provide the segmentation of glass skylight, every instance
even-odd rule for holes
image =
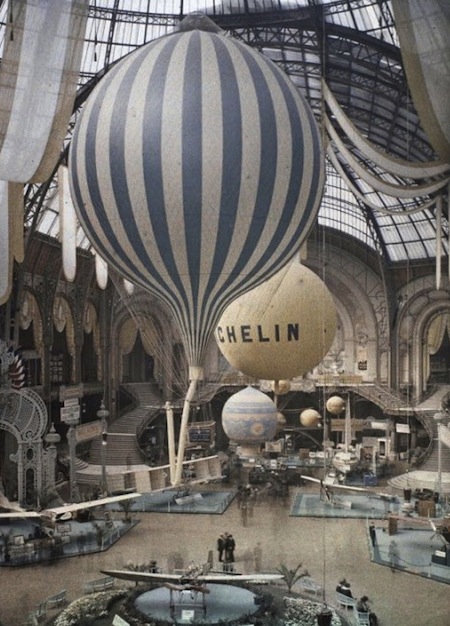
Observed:
[[[84,86],[100,72],[143,44],[173,31],[187,13],[203,11],[231,36],[236,36],[259,49],[290,75],[293,82],[308,100],[320,124],[323,110],[321,80],[324,67],[328,85],[342,107],[363,135],[388,153],[415,161],[433,160],[434,155],[421,128],[410,101],[402,95],[406,92],[400,54],[393,49],[398,43],[389,0],[325,0],[321,2],[274,0],[165,0],[97,0],[90,5],[79,86]],[[416,201],[403,201],[378,193],[356,176],[354,181],[370,203],[383,209],[395,207],[395,214],[387,215],[363,206],[329,163],[326,186],[319,216],[320,225],[344,232],[374,249],[384,250],[387,262],[435,258],[435,212],[428,210],[410,215],[404,214],[401,207],[414,208]],[[59,236],[59,227],[57,195],[51,191],[39,209],[28,210],[28,226],[33,222],[39,231],[54,237]],[[0,9],[0,54],[3,47],[7,14],[7,2]],[[81,230],[77,239],[80,247],[89,248],[89,243]],[[394,176],[384,175],[385,179],[397,182]],[[40,211],[38,218],[33,215],[36,210]],[[321,24],[316,33],[314,24]]]

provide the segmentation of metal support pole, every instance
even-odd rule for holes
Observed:
[[[107,437],[107,433],[103,424],[102,425],[102,432],[101,455],[101,467],[102,475],[101,486],[102,494],[107,495],[108,487],[107,488],[106,467],[106,455]]]
[[[179,436],[178,447],[176,470],[174,486],[178,486],[181,482],[184,457],[186,443],[187,429],[189,417],[190,405],[194,398],[197,386],[197,379],[191,379],[187,394],[184,402]]]
[[[439,500],[441,499],[442,489],[442,444],[439,431],[442,425],[438,423],[438,494]]]
[[[443,410],[439,410],[434,416],[434,419],[437,424],[436,429],[437,433],[438,447],[438,458],[437,481],[437,486],[439,501],[442,496],[442,443],[440,435],[440,429],[443,425],[443,421],[448,417],[447,412]]]
[[[76,433],[74,425],[71,424],[67,435],[69,446],[69,452],[70,474],[70,500],[72,503],[75,502],[76,474],[75,462],[76,446],[76,438],[75,433]]]
[[[108,489],[106,469],[107,451],[107,444],[108,430],[107,432],[109,412],[105,407],[103,398],[97,415],[101,422],[101,428],[102,432],[101,439],[101,448],[100,452],[101,468],[101,487],[102,495],[108,495]]]

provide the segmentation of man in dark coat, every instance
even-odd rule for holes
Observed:
[[[225,544],[226,538],[224,533],[221,533],[217,540],[217,548],[218,552],[219,562],[223,562],[223,555],[225,548]]]
[[[235,540],[231,534],[227,534],[225,540],[225,558],[226,570],[232,572],[234,568],[233,564],[235,559],[234,560]]]

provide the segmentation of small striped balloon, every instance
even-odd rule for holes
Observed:
[[[82,226],[97,252],[126,279],[154,292],[170,306],[182,332],[190,366],[201,367],[204,349],[224,308],[232,299],[270,277],[294,256],[310,230],[318,212],[324,181],[324,164],[319,132],[311,111],[287,76],[264,56],[222,34],[198,29],[171,34],[149,43],[120,61],[101,81],[88,100],[76,126],[71,147],[69,164],[72,196]]]

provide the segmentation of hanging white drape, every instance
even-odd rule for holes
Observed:
[[[135,285],[131,282],[126,279],[123,279],[123,282],[124,288],[127,294],[130,296],[133,294],[135,287]]]
[[[5,303],[8,299],[12,288],[13,270],[13,265],[14,259],[19,262],[23,261],[24,252],[23,239],[23,213],[24,209],[23,190],[23,185],[16,183],[10,183],[0,180],[0,297],[0,305]]]
[[[450,162],[450,125],[449,104],[450,82],[450,6],[447,0],[392,0],[396,28],[400,42],[400,48],[410,91],[422,125],[434,149],[444,161]]]
[[[410,208],[406,208],[400,204],[388,208],[379,206],[369,200],[353,183],[346,173],[339,160],[331,144],[328,144],[327,149],[327,154],[334,167],[355,197],[372,210],[385,215],[393,215],[397,214],[409,215],[427,210],[434,206],[437,202],[434,198],[425,202],[418,207]]]
[[[122,355],[126,355],[131,352],[135,344],[138,332],[138,328],[135,322],[131,317],[125,321],[121,327],[119,334],[119,347]]]
[[[448,177],[443,179],[422,185],[394,184],[390,183],[368,171],[365,165],[361,164],[344,144],[328,118],[325,116],[325,126],[327,131],[335,146],[348,164],[362,180],[378,191],[387,195],[404,199],[411,199],[422,196],[432,194],[441,189],[448,184]]]
[[[95,252],[95,265],[96,277],[97,283],[100,289],[105,290],[108,282],[108,267],[105,261]]]
[[[366,158],[370,160],[379,167],[389,172],[398,176],[412,179],[431,178],[444,175],[450,171],[450,163],[444,162],[412,163],[400,158],[391,156],[383,152],[368,140],[355,126],[345,113],[328,87],[324,80],[322,84],[324,98],[332,113],[338,123],[348,138]]]
[[[75,280],[76,270],[76,254],[77,232],[78,225],[75,211],[70,192],[68,176],[68,170],[66,166],[61,166],[58,171],[59,203],[60,229],[60,238],[62,249],[62,263],[64,275],[67,281],[72,282]]]
[[[74,104],[82,54],[89,2],[85,0],[10,0],[6,13],[7,21],[0,72],[0,209],[0,304],[4,303],[10,295],[14,257],[20,263],[23,259],[23,187],[20,183],[45,181],[50,177],[61,151]]]
[[[0,178],[12,182],[43,182],[49,178],[59,156],[73,109],[81,60],[87,16],[88,0],[10,0],[7,12],[8,19],[2,61],[0,69],[0,91],[2,95],[0,115]]]
[[[83,331],[87,334],[92,333],[94,350],[97,358],[97,380],[100,381],[103,379],[103,366],[102,351],[100,337],[100,329],[96,309],[92,302],[86,302],[83,323]]]
[[[423,345],[423,359],[424,381],[427,381],[430,374],[430,356],[436,354],[441,347],[446,329],[450,336],[450,316],[447,312],[436,317],[431,323],[428,330],[426,341]]]
[[[75,327],[74,320],[71,308],[68,302],[64,297],[57,295],[55,298],[53,308],[53,322],[57,331],[61,333],[65,330],[67,348],[68,352],[71,357],[71,371],[70,378],[71,382],[74,382],[76,378],[76,361],[75,357],[76,353],[75,340]]]
[[[450,315],[446,313],[438,316],[434,319],[430,325],[427,338],[428,354],[433,355],[437,353],[442,344],[446,329],[450,333]]]

